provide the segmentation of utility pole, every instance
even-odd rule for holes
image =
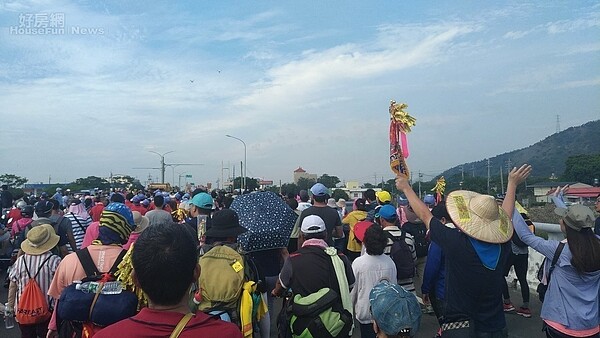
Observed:
[[[503,169],[501,165],[500,167],[500,171],[501,187],[502,195],[504,195],[505,191],[504,191],[503,174]]]
[[[487,162],[487,174],[488,172],[487,179],[487,193],[489,196],[490,190],[490,160],[488,157]]]
[[[460,166],[461,174],[461,178],[464,182],[464,165],[462,165]]]
[[[421,182],[423,175],[419,169],[418,175],[419,179],[418,183],[419,191],[419,196],[420,200],[422,198],[421,183]]]
[[[475,167],[473,163],[472,165],[472,169],[471,167],[472,171],[472,177],[475,177]]]
[[[560,128],[560,115],[556,115],[556,133],[559,133],[561,131]]]

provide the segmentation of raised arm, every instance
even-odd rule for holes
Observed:
[[[428,207],[424,203],[416,194],[413,190],[405,176],[399,175],[396,179],[396,186],[398,190],[403,192],[407,198],[413,210],[418,217],[418,218],[422,220],[429,230],[429,222],[433,217]]]
[[[502,207],[508,215],[513,215],[513,211],[515,207],[516,189],[518,185],[525,181],[531,172],[532,168],[529,164],[524,164],[519,168],[514,167],[510,172],[508,176],[508,182],[506,194],[503,202]]]

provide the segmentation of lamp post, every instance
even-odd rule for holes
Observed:
[[[170,151],[162,154],[157,152],[153,151],[150,150],[149,152],[156,154],[161,157],[161,183],[165,184],[165,163],[164,159],[165,155],[171,153],[175,151]]]
[[[244,147],[244,161],[243,174],[242,183],[243,187],[241,188],[243,189],[242,191],[246,190],[246,186],[247,160],[247,152],[246,143],[241,139],[237,137],[227,134],[226,137],[232,138],[242,142],[242,143]]]

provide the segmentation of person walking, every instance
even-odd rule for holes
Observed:
[[[34,278],[43,294],[46,295],[49,289],[50,284],[61,260],[59,256],[53,254],[51,251],[58,243],[60,238],[55,232],[53,227],[49,224],[42,224],[31,229],[27,234],[27,239],[21,243],[21,248],[24,254],[17,258],[9,274],[10,284],[8,301],[9,307],[15,310],[14,313],[18,313],[18,306],[26,286],[30,279]],[[22,338],[45,338],[47,333],[50,316],[46,320],[33,324],[27,324],[19,323]],[[47,296],[48,311],[52,311],[54,305],[52,297]]]
[[[558,207],[553,211],[562,218],[559,221],[561,229],[566,235],[567,240],[565,244],[555,240],[546,240],[532,234],[522,216],[514,210],[516,187],[525,180],[531,171],[531,166],[525,168],[513,169],[509,174],[507,191],[503,206],[513,217],[513,222],[515,230],[522,241],[546,257],[547,261],[552,260],[557,250],[562,250],[553,269],[546,268],[545,274],[548,281],[548,288],[546,292],[540,315],[544,322],[547,337],[600,337],[600,237],[593,233],[594,221],[594,215],[591,209],[582,205],[572,205],[568,207]]]
[[[355,278],[355,285],[350,294],[355,311],[355,318],[360,324],[361,338],[375,338],[376,335],[373,329],[372,322],[373,318],[369,307],[369,294],[372,288],[378,283],[383,280],[392,281],[396,281],[396,268],[394,262],[389,256],[383,253],[387,243],[387,237],[382,228],[378,225],[373,224],[365,230],[364,237],[359,238],[364,244],[366,248],[366,253],[353,261],[352,267]]]

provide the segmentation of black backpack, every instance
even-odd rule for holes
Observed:
[[[415,276],[415,265],[410,248],[405,240],[406,236],[406,232],[403,230],[401,236],[397,237],[393,236],[390,232],[386,231],[387,236],[393,241],[392,246],[390,250],[390,257],[394,261],[397,271],[397,278],[398,280],[411,278]]]
[[[427,230],[424,223],[416,223],[406,222],[401,228],[412,235],[414,240],[416,254],[418,258],[427,256],[430,243],[427,239],[426,234],[427,234]]]

